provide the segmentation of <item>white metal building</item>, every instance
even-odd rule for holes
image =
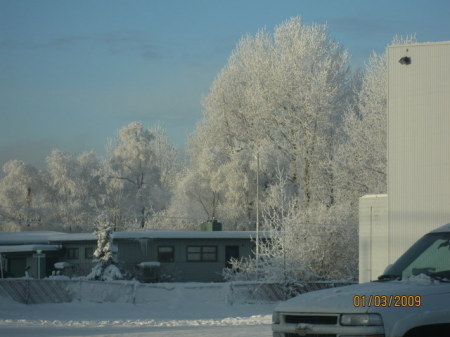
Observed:
[[[368,196],[360,199],[360,282],[375,279],[382,271],[380,265],[386,266],[394,261],[420,237],[431,230],[450,222],[450,42],[439,42],[394,46],[388,47],[388,194],[383,201],[377,200],[378,196]],[[387,206],[387,218],[383,224],[368,211]],[[380,239],[380,235],[386,235],[385,240]]]
[[[450,42],[440,42],[388,47],[388,172],[389,256],[389,263],[393,263],[409,246],[424,234],[431,230],[450,222]]]

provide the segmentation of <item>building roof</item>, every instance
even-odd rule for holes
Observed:
[[[192,231],[170,230],[154,230],[152,231],[146,231],[124,232],[115,232],[113,237],[119,239],[133,239],[137,238],[164,239],[206,239],[204,238],[213,239],[248,239],[256,237],[256,231]]]
[[[449,45],[450,43],[450,41],[437,41],[433,42],[417,42],[405,44],[398,44],[390,45],[389,44],[388,49],[403,48],[405,48],[417,46],[420,47],[424,46],[426,47],[430,46],[443,45]]]
[[[49,244],[49,237],[61,233],[52,231],[25,231],[23,232],[0,232],[0,245],[25,244]]]
[[[256,238],[256,231],[192,231],[170,230],[151,230],[149,231],[140,231],[118,232],[113,232],[113,239],[249,239]],[[96,236],[92,233],[67,233],[47,231],[32,231],[28,232],[0,232],[0,245],[37,244],[45,244],[75,241],[93,241],[97,240]],[[260,232],[260,237],[268,237],[266,232]]]
[[[0,246],[0,253],[24,252],[48,251],[55,251],[61,249],[61,246],[57,245],[35,244],[30,244],[28,245],[4,245]]]

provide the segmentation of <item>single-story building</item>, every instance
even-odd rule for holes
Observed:
[[[256,232],[248,231],[173,231],[152,230],[146,231],[113,232],[113,247],[122,270],[128,278],[134,278],[147,282],[167,281],[180,282],[223,282],[222,269],[230,266],[229,262],[231,258],[239,258],[252,256],[254,251]],[[66,233],[46,231],[33,231],[29,232],[0,233],[0,250],[3,277],[22,277],[28,275],[34,278],[41,278],[46,277],[57,271],[64,275],[73,276],[85,276],[91,271],[93,264],[93,253],[97,246],[97,237],[91,233]]]

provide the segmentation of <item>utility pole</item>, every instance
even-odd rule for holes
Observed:
[[[258,281],[259,279],[259,242],[259,191],[259,179],[260,163],[259,150],[256,155],[257,164],[256,185],[256,277]]]

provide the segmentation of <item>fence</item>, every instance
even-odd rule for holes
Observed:
[[[23,279],[4,279],[0,281],[0,294],[6,295],[15,301],[27,304],[48,303],[56,303],[69,302],[73,299],[58,280],[45,280]]]
[[[339,287],[354,284],[357,282],[341,281],[310,281],[291,285],[287,285],[276,283],[234,282],[230,283],[232,301],[237,302],[244,300],[247,302],[276,301],[286,300],[297,295],[313,291],[330,288]]]
[[[27,304],[50,303],[59,303],[77,301],[95,302],[148,303],[167,303],[167,301],[193,301],[226,302],[230,304],[245,303],[276,302],[290,297],[283,285],[277,284],[250,282],[210,283],[154,283],[150,284],[126,281],[103,282],[97,281],[49,279],[38,280],[32,279],[0,279],[0,296],[7,296],[15,301]],[[296,287],[296,293],[302,293],[327,288],[352,284],[347,282],[338,282],[318,281],[305,283]]]

